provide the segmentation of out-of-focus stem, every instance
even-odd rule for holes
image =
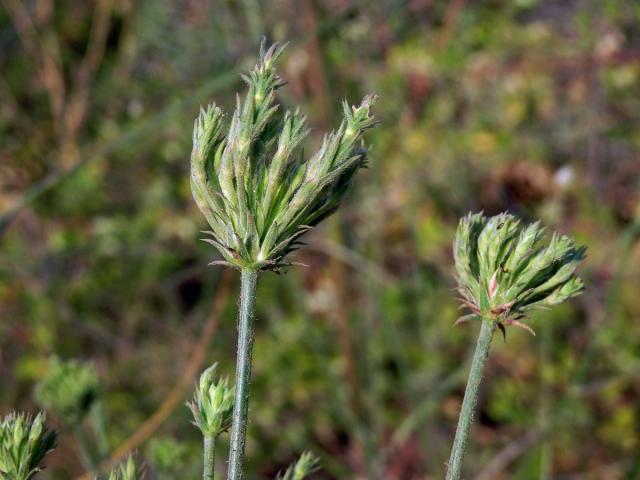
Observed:
[[[550,384],[550,379],[548,373],[548,365],[550,361],[551,322],[541,322],[540,349],[539,367],[540,369],[540,381],[541,385],[540,390],[538,420],[540,432],[548,432],[551,426],[551,410],[552,402]],[[550,469],[552,461],[552,451],[548,435],[543,435],[540,451],[540,457],[539,480],[548,480],[550,477]]]
[[[95,405],[91,408],[89,421],[90,420],[92,429],[96,439],[98,454],[100,459],[102,459],[109,453],[109,447],[105,429],[104,416],[104,410],[102,402],[98,400]]]
[[[78,447],[82,463],[85,470],[92,472],[96,471],[97,462],[96,462],[92,453],[92,448],[89,439],[81,424],[75,428],[75,432],[78,440]]]
[[[462,406],[447,471],[446,480],[459,480],[461,475],[462,468],[462,464],[470,429],[475,411],[479,387],[483,374],[492,338],[495,328],[495,322],[488,320],[482,320],[482,324],[475,349],[469,374]]]
[[[244,453],[248,419],[249,385],[251,376],[252,348],[254,335],[253,326],[255,301],[258,271],[243,269],[241,275],[241,289],[238,328],[238,342],[236,368],[235,400],[232,423],[228,476],[228,480],[239,480],[243,479]]]

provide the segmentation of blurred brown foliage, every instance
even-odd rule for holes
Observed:
[[[467,359],[475,334],[475,325],[453,328],[458,309],[453,296],[451,240],[458,218],[469,210],[510,211],[527,219],[539,218],[551,228],[572,233],[590,252],[582,273],[588,292],[574,302],[535,317],[536,339],[516,330],[495,346],[482,392],[467,470],[478,479],[635,479],[640,477],[640,197],[640,5],[626,0],[405,1],[317,0],[95,0],[91,1],[1,0],[0,15],[0,403],[3,411],[36,409],[30,396],[50,356],[94,359],[104,381],[108,443],[114,451],[155,412],[175,386],[187,379],[201,332],[219,292],[221,271],[205,267],[215,254],[197,238],[204,224],[190,197],[187,174],[192,122],[199,105],[214,99],[229,110],[241,85],[238,74],[252,64],[260,37],[291,42],[282,69],[289,86],[280,98],[285,105],[301,104],[318,133],[336,122],[342,96],[354,101],[372,90],[381,96],[375,113],[384,122],[371,136],[371,163],[339,215],[310,237],[298,260],[311,266],[282,276],[264,275],[260,287],[249,453],[251,478],[270,478],[306,448],[322,456],[322,478],[441,479],[462,394]],[[199,474],[199,436],[179,402],[176,408],[138,448],[151,478],[185,478]],[[217,361],[231,374],[234,355],[234,301],[227,301],[204,361]],[[63,432],[62,443],[41,478],[72,478],[82,473],[73,432]]]

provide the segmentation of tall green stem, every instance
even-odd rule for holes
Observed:
[[[446,480],[459,480],[461,475],[462,464],[471,424],[473,420],[477,399],[479,387],[488,355],[493,333],[495,329],[495,322],[487,320],[482,320],[482,324],[478,338],[469,374],[462,406],[447,471]]]
[[[228,476],[228,480],[241,480],[243,476],[245,442],[248,419],[249,386],[251,374],[252,349],[254,334],[253,329],[255,301],[258,271],[243,269],[241,275],[241,289],[238,326],[238,340],[236,370],[235,400],[232,423]]]
[[[203,472],[203,480],[214,480],[214,476],[215,456],[215,436],[211,435],[205,435],[203,439],[203,465],[204,463]]]

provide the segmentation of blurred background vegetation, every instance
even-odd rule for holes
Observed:
[[[271,478],[306,448],[319,454],[324,469],[317,479],[435,479],[443,477],[477,325],[451,326],[459,314],[453,292],[451,241],[458,218],[470,210],[509,211],[576,236],[590,251],[583,273],[588,292],[575,300],[531,319],[538,337],[510,329],[505,342],[497,338],[483,386],[467,469],[470,479],[639,479],[640,463],[640,3],[629,0],[267,0],[1,0],[0,19],[0,411],[35,410],[34,385],[45,376],[51,355],[94,361],[99,376],[106,437],[101,440],[105,459],[135,448],[152,479],[197,478],[200,467],[200,437],[184,405],[199,371],[216,360],[229,375],[234,365],[237,274],[206,266],[216,255],[199,237],[205,223],[191,198],[187,173],[192,124],[199,105],[214,99],[229,111],[242,84],[238,75],[254,63],[260,38],[291,42],[280,71],[289,84],[279,97],[286,106],[301,104],[314,129],[310,149],[338,121],[342,96],[354,103],[366,92],[379,93],[376,113],[383,125],[370,133],[371,163],[338,214],[307,238],[308,244],[296,257],[311,268],[293,268],[284,275],[263,274],[259,289],[257,336],[248,451],[250,479]],[[76,479],[84,470],[78,448],[82,437],[50,414],[63,439],[41,479]]]

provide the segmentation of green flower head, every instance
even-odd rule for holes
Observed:
[[[529,310],[553,306],[581,293],[584,287],[582,281],[574,273],[579,264],[585,257],[586,247],[577,247],[572,238],[554,233],[548,243],[543,240],[544,230],[538,222],[525,226],[514,216],[505,213],[489,218],[480,213],[470,214],[461,220],[457,230],[453,249],[457,274],[458,288],[463,304],[473,312],[457,322],[478,318],[495,321],[502,330],[505,325],[514,325],[534,332],[521,321]]]
[[[36,387],[35,394],[35,400],[43,408],[51,412],[69,427],[74,427],[79,424],[91,408],[95,401],[100,395],[101,385],[93,364],[89,362],[81,362],[76,360],[62,361],[56,357],[51,357],[46,375]]]
[[[376,124],[369,111],[375,96],[367,96],[358,107],[343,103],[344,118],[338,129],[326,135],[318,151],[306,161],[301,154],[300,146],[308,133],[305,116],[297,110],[281,113],[275,102],[275,91],[285,84],[275,71],[275,64],[285,48],[276,44],[265,50],[263,41],[259,62],[245,79],[249,90],[242,101],[239,96],[228,129],[221,109],[213,104],[202,110],[194,125],[191,165],[191,186],[194,199],[211,227],[206,240],[217,248],[226,261],[219,263],[252,270],[274,270],[289,264],[285,258],[295,247],[298,238],[336,210],[345,194],[356,171],[366,164],[366,149],[362,143],[363,132]]]
[[[194,419],[194,423],[201,431],[203,435],[216,437],[230,428],[234,403],[234,389],[228,385],[228,378],[221,379],[216,374],[217,362],[203,372],[197,385],[193,401],[186,404],[192,412]]]
[[[34,419],[27,415],[13,413],[5,416],[0,425],[0,480],[29,480],[42,469],[40,465],[46,454],[55,449],[58,434],[54,431],[48,431],[45,424],[46,417],[44,412],[40,412]]]

